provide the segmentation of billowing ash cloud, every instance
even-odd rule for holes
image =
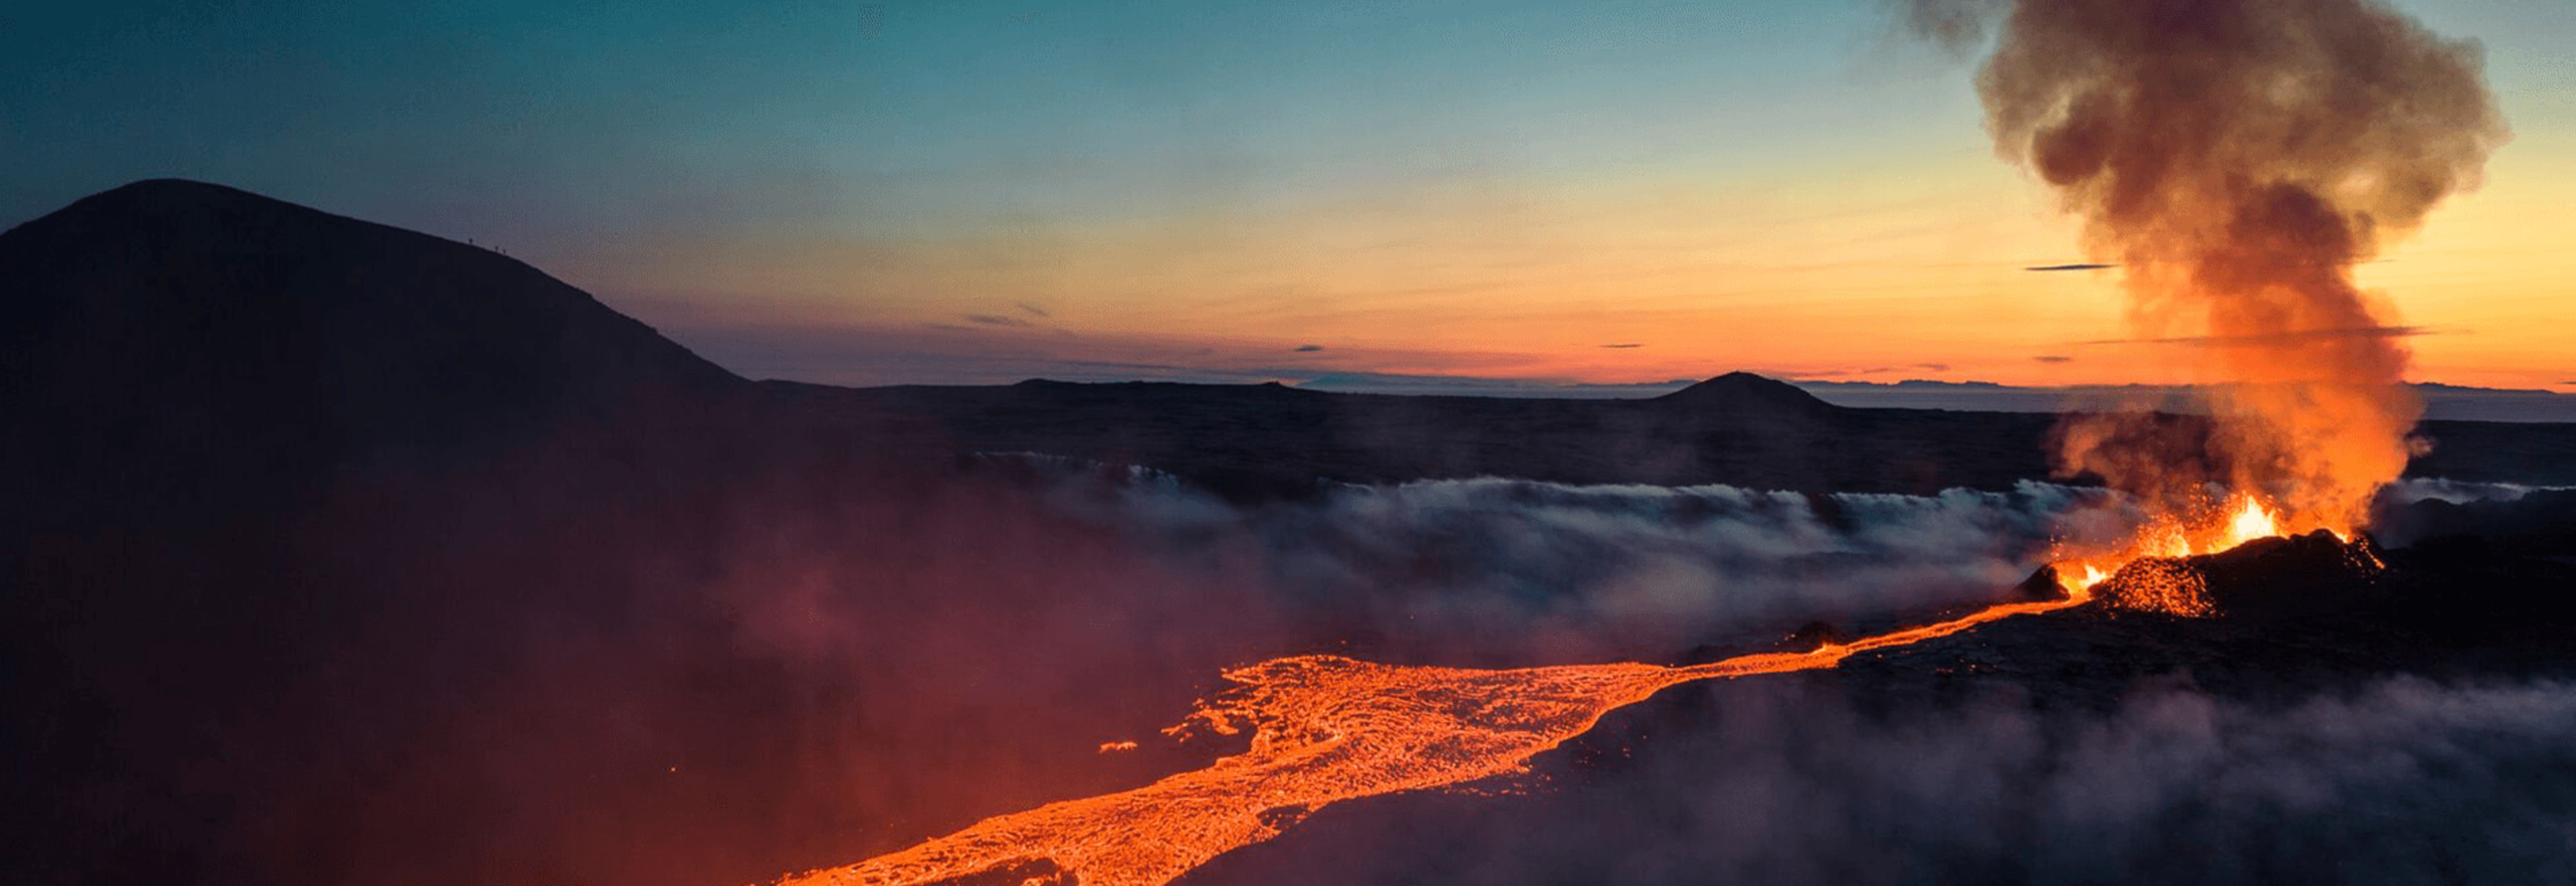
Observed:
[[[2064,461],[2141,495],[2188,495],[2209,480],[2264,494],[2286,506],[2295,525],[2357,526],[2376,486],[2399,477],[2420,403],[2399,385],[2410,356],[2402,337],[2351,332],[2398,327],[2387,304],[2355,287],[2348,266],[2373,255],[2387,237],[2413,229],[2448,195],[2475,185],[2487,154],[2506,138],[2506,128],[2481,77],[2477,44],[2444,39],[2373,0],[1909,0],[1903,19],[1926,36],[1957,46],[1974,40],[2000,11],[2001,35],[1977,79],[1997,151],[2054,186],[2068,210],[2084,219],[2088,251],[2123,268],[2137,337],[2212,343],[2182,354],[2204,382],[2241,382],[2213,396],[2215,474],[2167,469],[2198,461],[2119,451],[2138,444],[2116,417],[2078,422],[2065,434]]]

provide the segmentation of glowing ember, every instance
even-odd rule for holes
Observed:
[[[2214,616],[2218,611],[2209,596],[2205,579],[2185,560],[2166,558],[2142,558],[2122,566],[2096,594],[2105,604],[2120,609],[2195,618]]]
[[[1177,732],[1196,725],[1226,735],[1253,730],[1246,751],[1127,792],[1059,802],[982,821],[956,833],[860,863],[786,878],[788,886],[927,884],[978,875],[1028,882],[1136,886],[1166,883],[1224,852],[1270,839],[1331,802],[1454,785],[1521,771],[1531,758],[1591,729],[1602,716],[1675,685],[1699,680],[1831,668],[1854,654],[1948,636],[1997,620],[2079,606],[2090,597],[2079,589],[2063,600],[1993,606],[1961,618],[1797,653],[1756,654],[1681,669],[1633,663],[1494,671],[1376,664],[1329,656],[1286,657],[1226,672],[1236,688],[1203,705]]]
[[[2280,520],[2273,509],[2251,495],[2236,495],[2224,509],[2212,509],[2213,518],[2190,525],[2173,516],[2158,516],[2126,544],[2107,551],[2083,552],[2062,551],[2055,568],[2071,587],[2098,593],[2105,582],[2112,582],[2116,592],[2098,594],[2106,605],[2124,609],[2203,618],[2217,613],[2207,596],[2205,582],[2182,560],[2231,550],[2258,539],[2281,537]]]

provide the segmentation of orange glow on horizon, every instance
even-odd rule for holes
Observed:
[[[873,327],[954,354],[1044,352],[1070,359],[1121,359],[1138,349],[1181,364],[1629,383],[1703,377],[1738,368],[1779,375],[1889,381],[1915,377],[2031,385],[2204,382],[2186,345],[2085,343],[2128,337],[2118,271],[2030,272],[2023,267],[2068,260],[2076,225],[1982,151],[1854,168],[1842,179],[1784,188],[1708,181],[1698,169],[1583,182],[1527,180],[1323,201],[1248,214],[1219,206],[1192,216],[1094,219],[1035,239],[945,231],[859,237],[810,233],[728,243],[700,254],[617,256],[619,262],[571,269],[646,301],[637,312],[689,340],[692,329]],[[2434,224],[2354,270],[2362,286],[2394,301],[2416,335],[2415,380],[2576,390],[2564,342],[2576,320],[2566,299],[2576,215],[2576,153],[2551,157],[2514,144],[2494,158],[2487,188],[2449,201]],[[976,325],[965,314],[1005,315],[1028,325]],[[924,375],[868,378],[867,384],[956,380]],[[1046,318],[1017,312],[1020,302],[1044,306]]]

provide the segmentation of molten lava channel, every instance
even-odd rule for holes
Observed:
[[[2184,558],[2217,553],[2278,534],[2283,522],[2272,507],[2242,494],[2192,520],[2161,516],[2114,550],[2069,554],[2052,565],[2063,599],[1995,605],[1962,617],[1800,652],[1753,654],[1684,668],[1631,663],[1489,670],[1387,665],[1323,655],[1287,657],[1225,672],[1234,688],[1205,703],[1170,734],[1200,726],[1226,736],[1252,730],[1246,751],[1126,792],[1064,801],[981,821],[961,831],[860,863],[784,878],[781,886],[919,886],[955,881],[1150,886],[1166,883],[1226,852],[1273,838],[1315,810],[1339,801],[1455,785],[1523,771],[1530,759],[1590,730],[1605,715],[1676,685],[1700,680],[1834,668],[1852,655],[1951,636],[1998,620],[2084,606],[2102,586],[2108,606],[2188,617],[2211,615],[2205,587]],[[1132,750],[1132,741],[1102,744],[1103,753]]]
[[[1700,680],[1832,668],[1852,655],[1954,635],[1993,621],[2079,606],[2091,598],[2086,587],[2068,583],[2065,599],[1992,606],[1963,617],[1796,653],[1754,654],[1683,668],[1632,663],[1489,670],[1375,664],[1334,656],[1300,656],[1271,660],[1224,673],[1236,688],[1203,705],[1187,721],[1229,735],[1252,729],[1248,750],[1126,792],[1064,801],[984,820],[956,833],[852,865],[788,877],[789,886],[931,884],[973,876],[1003,882],[1143,886],[1166,883],[1225,852],[1271,839],[1316,809],[1340,801],[1458,784],[1522,771],[1530,759],[1590,730],[1603,715],[1679,684]]]

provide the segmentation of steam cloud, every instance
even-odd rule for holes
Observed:
[[[2553,681],[2447,684],[2406,676],[2311,686],[2289,696],[2248,698],[2204,692],[2179,673],[2088,702],[2034,697],[2026,686],[1970,686],[1965,694],[1864,698],[1865,687],[1814,674],[1693,687],[1606,726],[1607,761],[1513,799],[1408,795],[1324,810],[1292,839],[1221,859],[1184,882],[1211,884],[1293,882],[1913,883],[1918,882],[2553,882],[2576,872],[2576,801],[2554,775],[2576,765],[2576,687]],[[1156,472],[1012,455],[1038,471],[1052,510],[1128,535],[1143,555],[1187,571],[1222,570],[1302,616],[1345,619],[1317,634],[1378,635],[1375,651],[1444,662],[1520,663],[1667,654],[1677,645],[1812,618],[1868,620],[1924,607],[1987,600],[2038,561],[2052,529],[2113,538],[2133,530],[2144,503],[2105,491],[2026,483],[2009,493],[1814,497],[1728,488],[1582,487],[1493,479],[1339,488],[1309,501],[1234,507]],[[2439,502],[2503,506],[2547,490],[2415,479],[2383,490],[2380,508]]]
[[[2214,697],[2180,680],[2146,687],[2108,711],[2049,707],[2016,692],[1990,692],[1955,703],[1874,712],[1822,677],[1721,683],[1678,691],[1665,733],[1635,742],[1621,762],[1534,797],[1477,805],[1438,798],[1400,798],[1373,808],[1324,811],[1272,854],[1191,882],[1214,884],[1271,882],[1280,871],[1316,882],[1917,883],[2189,882],[2194,883],[2553,883],[2576,876],[2576,799],[2562,786],[2576,729],[2576,688],[2560,682],[2450,685],[2405,676],[2277,704]]]
[[[2133,324],[2144,338],[2190,337],[2227,343],[2190,352],[2203,382],[2230,382],[2209,395],[2220,424],[2206,470],[2174,470],[2203,454],[2119,452],[2142,444],[2120,415],[2076,421],[2065,428],[2061,456],[2067,470],[2096,472],[2120,489],[2188,505],[2208,480],[2263,494],[2286,508],[2295,524],[2360,526],[2374,490],[2402,472],[2420,402],[2399,387],[2410,353],[2398,336],[2358,333],[2396,326],[2387,304],[2354,286],[2348,267],[2373,255],[2385,239],[2412,229],[2448,195],[2474,186],[2486,157],[2508,134],[2484,82],[2476,43],[2446,40],[2371,0],[1906,0],[1900,17],[1921,35],[1956,47],[1975,41],[2000,10],[2001,37],[1977,78],[1998,152],[2056,187],[2068,210],[2084,219],[2087,251],[2124,268]]]
[[[1132,787],[1204,761],[1217,750],[1157,738],[1226,667],[1290,652],[1344,652],[1384,660],[1469,664],[1668,660],[1701,644],[1767,645],[1810,619],[1853,630],[1999,597],[2041,558],[2051,529],[2117,538],[2142,516],[2134,500],[2101,491],[2029,483],[2007,493],[1811,497],[1725,488],[1574,487],[1493,479],[1337,489],[1307,500],[1238,507],[1159,473],[1032,457],[992,457],[973,470],[936,475],[822,446],[763,459],[665,457],[624,468],[579,437],[494,466],[480,482],[407,474],[344,485],[256,552],[231,535],[109,559],[69,550],[49,566],[68,584],[94,575],[159,577],[136,586],[294,589],[229,617],[297,628],[253,656],[213,643],[150,657],[124,655],[134,620],[99,625],[90,677],[102,704],[62,728],[132,760],[65,789],[110,799],[92,810],[40,808],[64,864],[122,863],[147,838],[222,882],[496,882],[741,883],[872,856],[1004,811]],[[1513,845],[1473,856],[1597,871],[1566,882],[1708,881],[1679,869],[1620,868],[1750,832],[1726,810],[1833,825],[1895,815],[1870,798],[1921,796],[1920,780],[2035,777],[2018,756],[1934,757],[1910,749],[1979,746],[1980,730],[2024,731],[2034,713],[2003,702],[1889,727],[1787,678],[1716,687],[1719,728],[1672,719],[1676,766],[1737,744],[1818,735],[1786,773],[1775,758],[1719,758],[1557,795],[1475,805],[1479,815],[1586,808],[1541,826],[1588,822],[1628,841]],[[2391,491],[2395,505],[2468,502],[2483,514],[2557,493],[2426,483]],[[1834,857],[1820,836],[1702,862],[1726,871]],[[1315,862],[1271,882],[1384,882]],[[1377,864],[1438,864],[1457,856],[1407,845],[1367,854]],[[1334,853],[1367,841],[1328,831],[1278,844]],[[1955,806],[1917,806],[1935,824],[1983,814],[1974,793]],[[2533,811],[2526,824],[2564,827],[2564,805]],[[79,882],[89,868],[64,868],[29,882]],[[204,608],[142,615],[195,624]],[[1433,820],[1436,840],[1482,840]],[[1609,815],[1630,798],[1654,820]],[[1633,849],[1616,865],[1584,846]]]
[[[2105,491],[2026,482],[2007,494],[1954,490],[1932,497],[1851,494],[1813,497],[1724,487],[1575,486],[1491,478],[1334,489],[1310,501],[1237,508],[1162,474],[1017,454],[998,457],[1040,471],[1055,509],[1135,538],[1146,555],[1232,585],[1254,584],[1279,605],[1321,622],[1320,634],[1367,643],[1366,655],[1446,664],[1521,665],[1663,658],[1710,640],[1770,640],[1812,619],[1846,629],[1924,615],[1926,609],[1995,602],[2042,563],[2055,534],[2117,537],[2143,516]]]

